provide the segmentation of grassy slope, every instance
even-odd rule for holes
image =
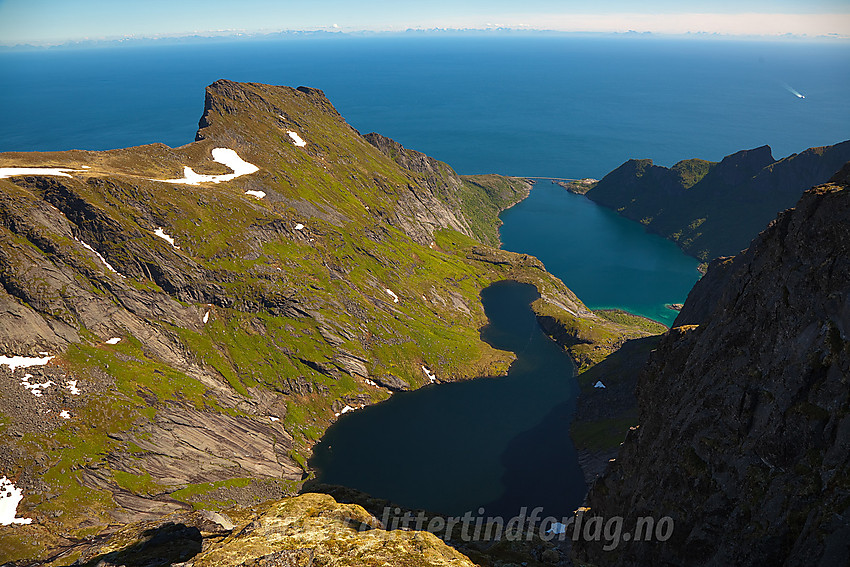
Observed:
[[[126,323],[120,344],[105,345],[106,330],[86,328],[90,321],[66,289],[46,289],[48,307],[28,303],[45,318],[62,316],[81,336],[54,361],[70,376],[102,386],[75,409],[72,421],[3,442],[16,448],[5,475],[38,479],[43,489],[28,493],[18,512],[36,520],[30,528],[3,528],[3,560],[39,556],[48,548],[103,531],[115,506],[111,489],[83,483],[83,470],[98,470],[116,486],[143,496],[171,497],[200,507],[223,508],[236,502],[215,496],[222,488],[237,490],[251,480],[237,477],[224,482],[174,485],[132,466],[139,449],[119,434],[152,422],[162,404],[169,402],[246,418],[255,410],[234,400],[251,400],[257,390],[286,398],[284,427],[294,440],[290,458],[303,465],[312,445],[334,419],[334,406],[355,398],[369,404],[388,398],[388,393],[337,367],[341,349],[365,359],[369,375],[393,374],[416,388],[427,384],[423,363],[446,382],[505,372],[513,357],[482,342],[477,330],[486,322],[478,293],[491,282],[508,278],[535,283],[543,296],[535,307],[575,331],[583,343],[572,351],[580,359],[601,340],[606,353],[630,329],[592,314],[533,258],[483,247],[473,237],[448,229],[435,231],[433,245],[416,243],[394,223],[399,195],[418,179],[362,140],[318,94],[252,85],[231,87],[212,101],[203,140],[175,150],[159,145],[106,152],[74,152],[0,155],[0,166],[91,166],[85,174],[46,183],[36,178],[0,181],[21,219],[45,200],[61,208],[73,232],[101,252],[126,278],[112,274],[49,220],[23,235],[8,218],[2,229],[2,248],[13,268],[31,261],[20,250],[71,271],[82,292],[113,307],[112,329],[137,316],[126,313],[128,293],[181,315],[142,318],[153,334],[177,345],[178,356],[166,356]],[[516,182],[491,175],[466,179],[459,199],[474,236],[493,243],[498,212],[523,192]],[[190,186],[151,182],[149,178],[180,178],[182,165],[191,165],[197,173],[226,174],[227,168],[209,160],[211,148],[231,147],[261,171],[227,183]],[[294,147],[285,131],[291,128],[309,142],[305,148]],[[160,226],[178,242],[178,251],[152,233]],[[88,213],[77,216],[68,194],[86,204]],[[306,393],[286,389],[293,379],[309,383]],[[264,190],[268,197],[259,201],[244,194],[245,189]],[[280,490],[291,493],[296,483],[279,479]],[[22,279],[26,298],[38,292]],[[395,304],[384,289],[392,289],[401,299]],[[3,423],[15,422],[15,415],[3,415]],[[198,321],[209,310],[209,324]]]

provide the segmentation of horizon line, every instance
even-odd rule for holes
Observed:
[[[47,40],[24,43],[0,43],[0,50],[8,51],[14,50],[104,47],[150,42],[191,40],[195,41],[273,39],[277,36],[284,36],[289,39],[303,39],[307,36],[321,35],[326,38],[383,37],[413,35],[439,35],[443,34],[466,35],[497,34],[546,35],[681,39],[742,40],[753,41],[850,41],[850,34],[843,35],[836,33],[815,35],[791,33],[762,34],[746,33],[726,33],[714,31],[661,32],[632,30],[622,31],[589,31],[499,26],[463,28],[453,27],[411,27],[397,30],[345,29],[329,26],[315,28],[266,30],[222,29],[174,33],[107,36],[51,41]]]

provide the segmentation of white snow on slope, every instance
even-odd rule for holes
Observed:
[[[154,234],[170,243],[175,249],[179,249],[180,247],[176,245],[174,238],[164,232],[163,228],[159,227],[155,229]]]
[[[70,177],[72,176],[65,172],[81,173],[83,171],[67,168],[0,168],[0,179],[13,176],[28,175],[40,175],[57,176]]]
[[[8,357],[4,355],[0,355],[0,365],[7,365],[13,373],[16,368],[25,368],[35,366],[42,366],[47,364],[55,356],[33,357],[16,356]]]
[[[0,525],[21,524],[30,524],[33,520],[29,518],[16,518],[17,507],[23,498],[23,494],[21,490],[14,486],[12,481],[3,476],[0,480]]]
[[[343,414],[354,411],[358,409],[362,409],[364,406],[362,405],[357,408],[347,405],[346,406],[342,408],[340,412],[336,412],[334,415],[338,417]]]
[[[302,147],[306,146],[306,142],[300,137],[298,133],[291,130],[286,132],[293,141],[294,145],[298,147]]]
[[[21,381],[21,385],[26,389],[30,390],[33,395],[37,397],[43,397],[43,390],[44,390],[53,385],[55,385],[53,381],[49,380],[43,383],[38,383],[30,384],[29,379],[33,377],[32,375],[27,373]]]
[[[427,367],[423,365],[422,368],[426,375],[429,379],[432,384],[436,381],[436,374],[431,372]]]
[[[80,391],[77,387],[78,380],[69,380],[67,381],[66,382],[66,386],[69,390],[72,395],[80,395]]]
[[[110,265],[100,253],[84,241],[80,240],[75,237],[75,241],[76,240],[81,243],[83,247],[90,251],[94,253],[97,257],[104,265],[108,270],[119,275],[119,276],[124,277],[123,275],[118,272],[113,266]]]
[[[266,193],[262,191],[251,190],[247,190],[246,189],[245,194],[261,199],[265,197]]]
[[[259,170],[257,166],[243,160],[234,150],[226,148],[213,148],[212,153],[213,160],[230,168],[234,173],[219,175],[204,175],[195,173],[190,167],[184,165],[184,177],[179,179],[170,179],[166,180],[152,179],[153,181],[157,181],[175,184],[197,185],[203,182],[209,182],[218,183],[231,180],[241,176],[253,173]]]
[[[121,339],[118,337],[113,337],[106,341],[105,340],[105,344],[113,345],[118,343]]]
[[[386,293],[389,295],[393,298],[394,303],[399,303],[399,299],[397,295],[391,290],[387,288],[386,290],[385,288]]]

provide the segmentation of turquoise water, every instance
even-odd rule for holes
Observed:
[[[319,469],[319,481],[352,487],[408,507],[458,515],[484,506],[487,515],[515,516],[521,507],[543,506],[547,513],[561,518],[581,504],[586,488],[568,432],[577,392],[573,364],[564,352],[542,333],[528,304],[539,296],[531,285],[502,281],[482,291],[482,299],[490,324],[482,330],[482,338],[496,348],[517,352],[517,358],[507,376],[427,387],[413,392],[395,394],[385,402],[340,417],[314,449],[311,466]]]
[[[504,223],[500,230],[503,249],[532,254],[543,261],[548,271],[559,277],[591,309],[617,307],[670,325],[678,313],[667,308],[664,304],[683,303],[699,275],[697,269],[698,261],[684,254],[671,242],[659,236],[646,233],[641,224],[621,218],[613,211],[599,206],[583,196],[572,194],[556,184],[544,181],[536,184],[528,198],[500,215]]]

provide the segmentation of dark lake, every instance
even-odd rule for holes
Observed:
[[[315,448],[311,465],[319,470],[319,481],[352,487],[407,507],[457,515],[483,507],[488,515],[514,516],[522,506],[544,506],[547,513],[561,518],[579,506],[586,490],[569,432],[577,389],[572,361],[558,346],[541,332],[529,304],[539,296],[533,286],[511,282],[499,282],[482,291],[482,301],[491,324],[482,329],[482,338],[496,348],[517,352],[517,359],[505,377],[479,379],[466,382],[429,386],[416,391],[397,394],[387,401],[340,417]]]

